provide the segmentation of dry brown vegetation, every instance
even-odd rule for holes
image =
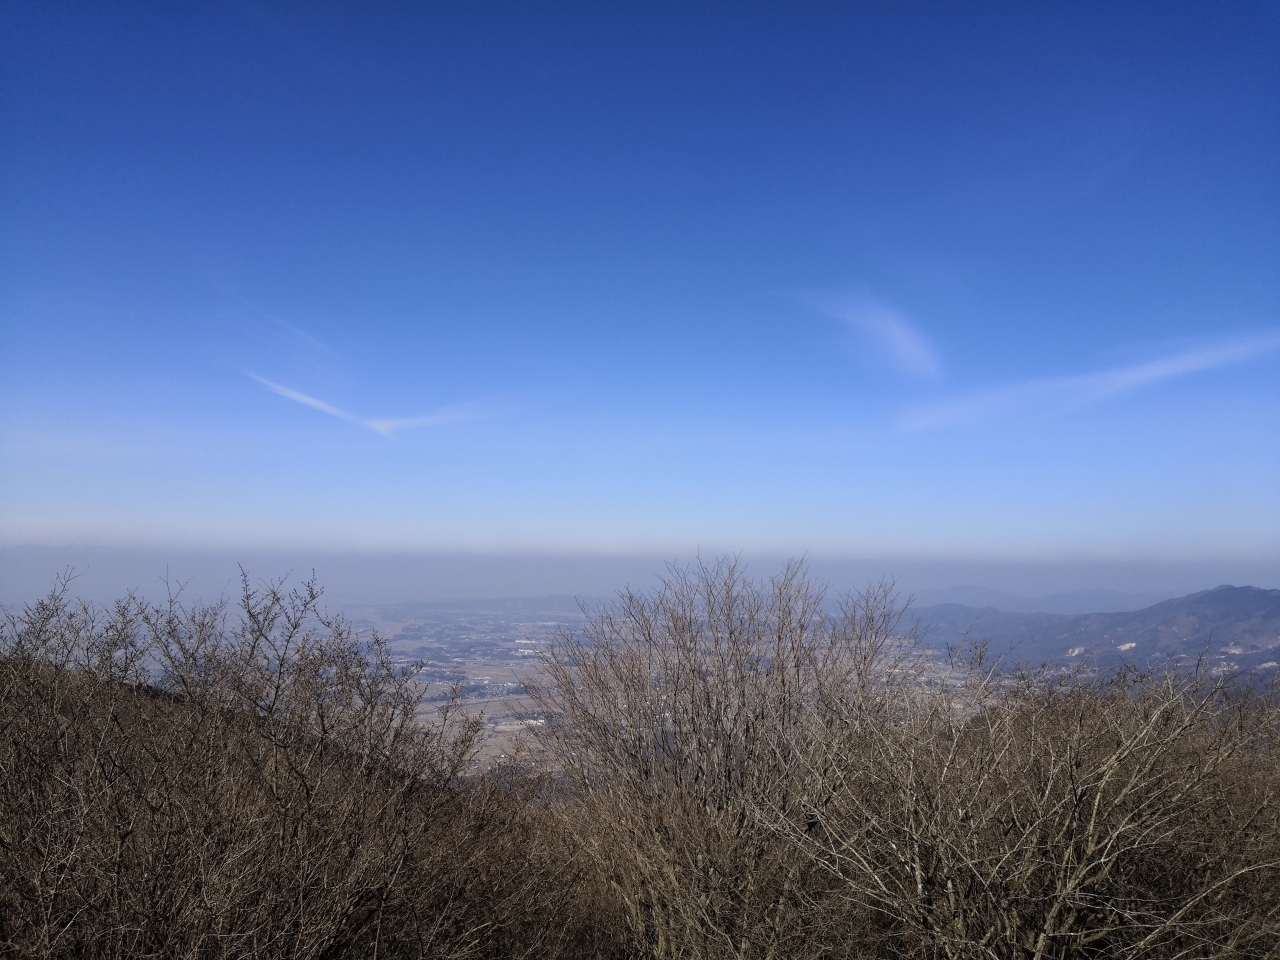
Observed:
[[[245,584],[237,623],[229,626],[224,606],[157,607],[129,598],[105,614],[67,601],[65,588],[6,623],[0,690],[4,707],[0,762],[0,939],[19,956],[508,956],[556,950],[556,936],[543,919],[561,895],[547,863],[563,857],[554,834],[535,822],[529,800],[513,783],[470,775],[478,727],[449,704],[424,723],[422,690],[409,672],[395,668],[382,642],[360,643],[342,621],[321,616],[313,583],[288,593],[274,585],[258,591]]]
[[[551,648],[532,694],[540,713],[538,762],[481,770],[475,763],[479,726],[452,703],[428,712],[423,688],[376,637],[366,641],[321,611],[316,586],[245,585],[238,608],[124,600],[107,612],[72,602],[63,583],[45,601],[6,616],[0,641],[0,948],[10,956],[335,957],[349,956],[778,958],[829,957],[1280,957],[1280,713],[1273,695],[1198,675],[998,670],[978,648],[946,661],[922,645],[884,584],[825,608],[821,590],[794,565],[766,584],[747,580],[731,561],[672,572],[658,591],[625,593]]]

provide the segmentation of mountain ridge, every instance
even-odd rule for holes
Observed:
[[[995,653],[1007,652],[1014,661],[1072,663],[1090,655],[1102,665],[1176,663],[1186,666],[1202,657],[1209,671],[1241,671],[1274,674],[1280,669],[1280,589],[1225,585],[1160,602],[1135,611],[1075,614],[1013,612],[992,607],[976,608],[958,604],[937,604],[912,611],[928,642],[936,646],[954,645],[967,637],[989,640]]]

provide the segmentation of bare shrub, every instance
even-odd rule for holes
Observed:
[[[544,679],[530,690],[546,719],[541,738],[574,789],[564,814],[577,822],[583,849],[624,912],[635,949],[652,956],[733,957],[820,955],[832,938],[826,926],[843,920],[820,906],[833,884],[820,868],[757,815],[762,808],[781,818],[799,817],[817,801],[823,785],[810,775],[816,714],[860,690],[865,704],[884,694],[893,679],[869,672],[893,661],[904,683],[915,668],[915,649],[896,633],[898,618],[887,586],[849,603],[837,618],[823,615],[822,594],[794,564],[766,585],[746,579],[732,560],[674,570],[653,593],[625,592],[613,607],[589,614],[581,634],[562,633],[546,658]]]
[[[377,637],[361,643],[342,620],[322,614],[314,582],[288,592],[276,583],[257,590],[245,580],[237,623],[223,606],[150,605],[130,597],[105,614],[67,600],[64,582],[49,598],[5,619],[0,660],[3,738],[0,742],[0,937],[12,956],[226,956],[481,955],[505,943],[504,956],[557,940],[536,909],[546,895],[547,843],[525,800],[495,781],[467,777],[479,728],[451,702],[424,717],[423,688]]]
[[[906,696],[890,722],[852,710],[823,717],[819,759],[804,758],[809,776],[818,762],[831,790],[829,801],[800,818],[775,817],[772,822],[840,882],[851,905],[883,917],[902,933],[902,951],[953,958],[1180,957],[1272,957],[1280,947],[1280,824],[1274,800],[1280,791],[1279,716],[1274,699],[1212,679],[1166,673],[1055,676],[1047,670],[1005,676],[979,658],[961,664],[950,682],[919,685]]]
[[[624,913],[634,949],[645,955],[703,957],[857,955],[966,958],[1274,956],[1280,945],[1280,853],[1278,715],[1274,699],[1218,679],[1169,673],[1003,672],[978,653],[948,663],[926,659],[886,584],[847,598],[831,616],[821,612],[822,593],[794,566],[766,585],[745,579],[732,561],[672,572],[656,592],[625,592],[616,604],[591,615],[582,633],[562,636],[547,658],[545,679],[533,693],[547,720],[542,737],[573,789],[562,811],[577,824],[582,849]]]

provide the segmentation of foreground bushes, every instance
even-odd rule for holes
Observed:
[[[106,614],[68,603],[63,590],[8,622],[0,678],[3,726],[0,757],[0,936],[13,954],[36,956],[516,956],[551,934],[542,915],[560,896],[546,865],[561,855],[556,836],[533,823],[529,802],[506,785],[469,776],[478,727],[452,705],[424,717],[423,692],[410,673],[395,667],[383,643],[360,644],[342,621],[319,614],[314,584],[288,594],[273,586],[258,592],[245,585],[238,623],[229,628],[224,607],[156,607],[128,598]]]
[[[129,598],[106,613],[69,602],[64,588],[5,622],[0,653],[0,938],[11,956],[275,956],[820,957],[1264,957],[1280,952],[1280,716],[1272,697],[1195,676],[996,671],[980,654],[940,663],[904,625],[887,586],[847,598],[833,615],[798,567],[759,585],[727,563],[674,573],[659,591],[625,594],[552,649],[537,687],[543,769],[476,770],[478,725],[452,702],[428,713],[422,688],[376,638],[366,644],[319,610],[317,588],[245,587],[235,620],[223,606],[154,606]]]

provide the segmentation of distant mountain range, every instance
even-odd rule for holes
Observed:
[[[978,586],[959,586],[941,590],[922,590],[915,595],[918,605],[957,604],[979,609],[992,608],[1008,612],[1074,614],[1136,611],[1173,597],[1171,593],[1136,593],[1105,589],[1088,589],[1036,597],[1029,597]]]
[[[990,639],[992,653],[1009,653],[1012,660],[1036,663],[1049,660],[1066,664],[1091,655],[1104,667],[1128,663],[1143,665],[1175,661],[1185,666],[1204,656],[1210,670],[1258,673],[1266,677],[1280,670],[1280,591],[1246,586],[1223,586],[1163,602],[1132,611],[1075,614],[1018,612],[946,602],[912,610],[929,643],[939,647],[960,642],[967,632],[972,639]]]

